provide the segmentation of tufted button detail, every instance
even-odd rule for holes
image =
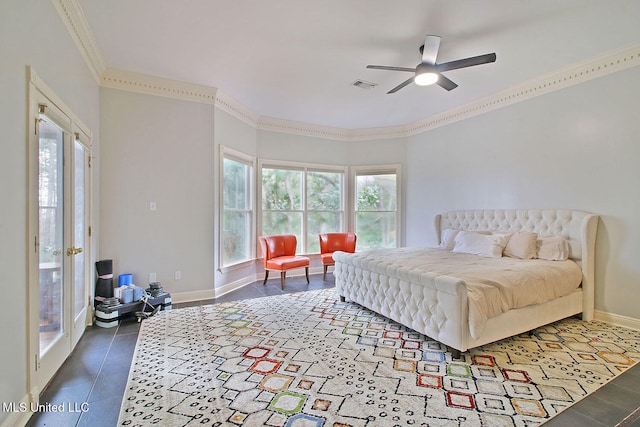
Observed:
[[[580,232],[583,219],[590,213],[570,210],[463,210],[461,211],[451,211],[441,215],[440,230],[450,228],[459,230],[482,231],[527,232],[534,232],[541,236],[562,236],[568,239],[570,251],[569,257],[576,260],[581,260],[581,239]]]

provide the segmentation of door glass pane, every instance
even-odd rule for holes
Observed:
[[[80,314],[87,302],[85,276],[85,263],[86,237],[85,210],[86,206],[85,193],[85,172],[86,174],[85,147],[79,142],[75,140],[74,147],[74,225],[73,247],[80,248],[84,251],[73,256],[73,284],[74,294],[73,307],[74,319]]]
[[[63,332],[63,191],[63,130],[41,115],[39,125],[39,190],[38,194],[39,208],[39,250],[40,322],[40,355],[43,355]]]

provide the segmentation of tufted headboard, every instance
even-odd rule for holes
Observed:
[[[598,221],[598,216],[587,212],[568,210],[470,210],[452,211],[436,215],[435,222],[437,237],[440,244],[442,230],[449,228],[460,230],[477,231],[534,232],[541,236],[562,236],[568,240],[570,250],[569,257],[575,261],[581,266],[583,273],[582,289],[585,295],[583,311],[583,320],[591,320],[589,313],[593,314],[594,300],[595,243]]]

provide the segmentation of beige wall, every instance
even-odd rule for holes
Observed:
[[[152,272],[167,292],[190,292],[213,288],[214,188],[214,147],[213,106],[161,97],[103,88],[101,92],[101,115],[103,145],[100,154],[102,165],[100,178],[101,186],[100,214],[101,220],[100,259],[112,259],[114,263],[114,275],[129,273],[134,275],[134,283],[146,288]],[[181,271],[181,280],[175,280],[175,271]],[[149,209],[152,202],[156,204],[156,211]]]
[[[19,402],[27,396],[27,360],[31,361],[27,354],[27,240],[27,201],[27,66],[31,65],[39,76],[94,134],[94,153],[99,150],[98,86],[69,35],[52,2],[32,0],[10,0],[0,2],[0,120],[2,130],[0,164],[0,286],[2,293],[3,307],[0,311],[0,340],[3,344],[0,353],[0,402]],[[0,411],[0,423],[15,415]],[[98,181],[94,180],[94,197],[99,198]],[[91,222],[95,225],[99,223],[97,213]],[[95,162],[93,171],[99,170],[99,162]]]
[[[460,209],[541,208],[559,208],[591,211],[601,215],[596,252],[596,309],[601,317],[640,322],[640,265],[637,258],[640,253],[640,167],[640,145],[637,140],[640,133],[640,68],[635,67],[433,130],[410,138],[407,151],[407,211],[408,245],[434,244],[433,217],[437,212]]]
[[[216,271],[218,145],[223,144],[262,158],[348,165],[403,163],[406,245],[433,244],[432,217],[442,210],[480,208],[562,208],[590,210],[602,216],[597,244],[596,308],[602,316],[640,321],[638,286],[640,275],[637,259],[640,249],[639,157],[640,68],[636,67],[404,139],[353,142],[333,141],[258,130],[208,105],[98,87],[51,2],[31,0],[10,0],[0,3],[0,26],[2,155],[0,159],[0,259],[2,296],[7,303],[0,313],[0,342],[7,343],[0,355],[0,402],[19,402],[27,393],[27,195],[27,65],[32,65],[42,79],[94,133],[93,193],[94,213],[94,258],[114,258],[116,272],[134,273],[144,285],[151,271],[172,292],[196,295],[255,274],[256,268],[224,274]],[[173,278],[176,270],[183,272],[180,282]],[[148,210],[152,200],[157,204],[157,211]],[[9,416],[0,412],[0,424]]]
[[[259,265],[252,263],[239,269],[219,271],[217,241],[219,217],[219,148],[223,145],[257,158],[337,165],[372,165],[404,162],[404,140],[345,142],[260,130],[210,105],[118,90],[103,88],[101,92],[102,160],[100,210],[101,224],[100,257],[114,260],[114,274],[133,273],[135,282],[145,288],[152,272],[176,301],[200,298],[209,298],[255,280],[262,273]],[[157,211],[150,211],[149,202],[156,202]],[[179,270],[183,278],[176,281],[174,273]]]

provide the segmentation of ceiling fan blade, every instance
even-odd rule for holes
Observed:
[[[496,54],[494,53],[489,54],[481,55],[439,64],[436,65],[436,69],[441,72],[463,68],[473,66],[489,63],[496,62]]]
[[[438,79],[439,80],[435,83],[437,84],[448,91],[450,91],[454,89],[458,86],[457,84],[441,74],[439,74]]]
[[[441,39],[441,37],[433,35],[427,35],[425,39],[425,43],[423,48],[422,57],[422,63],[424,63],[432,65],[436,64],[436,61]]]
[[[394,71],[415,72],[415,68],[399,67],[391,66],[371,65],[367,65],[367,67],[365,68],[372,69],[385,70]]]
[[[400,84],[389,91],[388,90],[387,94],[392,94],[403,88],[409,84],[413,81],[414,77],[410,77],[410,78]]]

